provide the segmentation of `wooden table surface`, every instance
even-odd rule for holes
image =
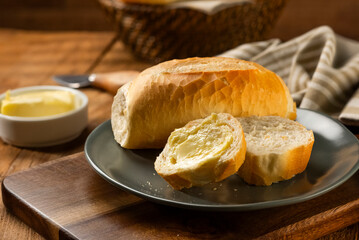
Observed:
[[[108,53],[101,57],[104,50],[113,39],[114,34],[110,32],[42,32],[14,30],[0,29],[0,93],[10,89],[35,85],[56,85],[50,77],[55,74],[82,74],[88,72],[106,72],[118,70],[143,70],[151,64],[135,60],[127,49],[118,41]],[[87,88],[82,90],[89,97],[89,121],[88,126],[84,133],[74,141],[58,146],[43,148],[20,148],[9,145],[0,140],[0,180],[9,175],[52,160],[71,154],[83,151],[84,142],[88,134],[101,123],[110,118],[110,110],[113,96],[97,89]],[[0,201],[0,239],[43,239],[38,234],[8,212]],[[359,231],[359,223],[358,223],[323,237],[323,239],[357,239]]]

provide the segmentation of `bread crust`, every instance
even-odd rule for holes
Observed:
[[[232,175],[235,174],[243,163],[245,158],[246,148],[246,144],[243,131],[239,122],[228,114],[217,114],[222,120],[225,119],[227,125],[232,129],[233,137],[233,142],[228,150],[215,162],[200,163],[190,167],[176,166],[170,168],[166,166],[166,162],[170,161],[169,153],[170,149],[168,144],[166,144],[165,148],[157,158],[154,165],[157,173],[171,185],[174,189],[179,190],[183,188],[189,188],[193,186],[201,186],[211,182],[219,182]],[[185,125],[184,128],[189,128],[200,123],[204,120],[199,118],[198,120],[194,120]]]
[[[232,58],[213,57],[209,58],[193,58],[167,61],[145,70],[134,80],[120,89],[114,99],[112,110],[112,125],[115,138],[124,148],[136,149],[141,148],[162,148],[171,132],[176,128],[183,127],[188,121],[209,116],[212,112],[219,113],[223,112],[229,113],[236,117],[254,115],[258,116],[273,115],[294,119],[296,115],[295,105],[283,80],[274,73],[255,63]]]

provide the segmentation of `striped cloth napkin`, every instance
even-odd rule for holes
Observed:
[[[335,34],[332,29],[326,26],[321,26],[289,41],[283,43],[278,39],[272,39],[265,41],[250,43],[241,45],[220,55],[220,56],[233,57],[256,62],[278,74],[284,80],[288,87],[294,100],[300,108],[305,108],[323,112],[337,118],[347,125],[359,125],[359,90],[355,92],[359,84],[359,43]]]

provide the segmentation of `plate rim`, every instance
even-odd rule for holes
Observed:
[[[89,155],[88,148],[90,143],[96,134],[109,125],[111,130],[111,119],[109,119],[97,126],[88,136],[85,142],[84,149],[86,160],[99,175],[108,182],[117,187],[125,191],[133,194],[141,198],[164,205],[188,209],[192,209],[210,211],[247,211],[263,209],[295,204],[313,199],[333,190],[345,182],[356,173],[359,168],[359,156],[353,167],[349,171],[334,182],[310,194],[306,193],[300,195],[287,198],[268,201],[242,204],[220,204],[216,205],[193,203],[186,203],[155,196],[132,188],[110,177],[93,161]],[[324,116],[325,118],[338,124],[345,131],[351,135],[359,145],[359,141],[356,136],[339,121],[323,113],[308,109],[297,108],[297,111],[307,111]]]

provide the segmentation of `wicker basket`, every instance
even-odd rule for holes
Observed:
[[[212,15],[208,15],[202,12],[192,9],[181,8],[173,9],[169,9],[162,5],[125,4],[117,0],[99,0],[102,7],[115,25],[120,40],[131,49],[135,56],[154,63],[176,58],[183,58],[195,56],[213,56],[235,47],[242,43],[261,40],[274,24],[278,16],[285,4],[287,0],[258,0],[253,3],[248,2],[243,4],[227,8]]]

